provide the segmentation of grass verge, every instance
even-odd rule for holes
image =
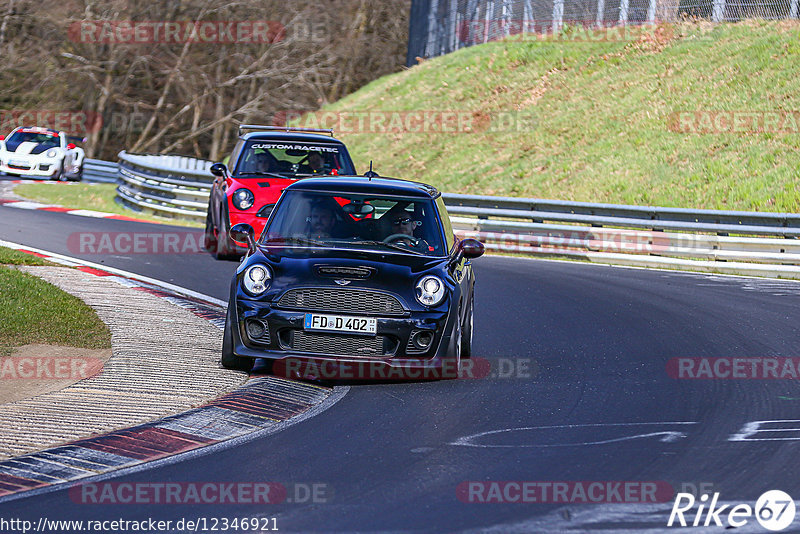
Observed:
[[[380,78],[351,95],[324,108],[322,112],[360,112],[451,111],[467,113],[477,127],[508,111],[519,114],[518,128],[440,134],[396,132],[336,133],[349,147],[359,170],[365,171],[372,159],[379,174],[423,181],[450,192],[695,208],[800,212],[800,92],[795,74],[800,71],[800,24],[796,21],[745,20],[737,23],[673,25],[664,37],[598,41],[565,37],[551,39],[509,40],[478,45],[426,61],[405,71]],[[725,112],[788,113],[772,131],[719,131],[697,128],[694,133],[675,128],[674,119],[680,112],[705,113],[714,118]],[[309,127],[326,115],[316,113],[293,123]],[[702,128],[705,115],[692,122]]]
[[[37,257],[0,247],[0,314],[0,356],[8,356],[14,347],[36,343],[88,348],[107,348],[111,346],[109,330],[92,309],[81,300],[34,276],[15,269],[8,265],[48,265],[45,261]]]
[[[49,204],[55,204],[75,209],[84,209],[111,213],[154,222],[187,227],[202,227],[202,223],[177,219],[172,219],[132,210],[120,205],[115,201],[116,193],[116,185],[104,183],[35,182],[16,185],[14,193],[31,200]]]

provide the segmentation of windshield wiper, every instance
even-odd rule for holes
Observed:
[[[369,240],[360,240],[356,241],[351,241],[347,244],[380,245],[397,250],[414,254],[419,255],[425,255],[424,253],[413,250],[403,246],[392,243],[388,243],[383,241]]]
[[[309,244],[319,246],[328,246],[329,244],[324,242],[304,237],[272,237],[262,242],[262,244],[266,244],[278,242],[286,243]]]
[[[287,176],[280,174],[272,172],[258,171],[249,171],[247,172],[239,173],[239,176],[250,175],[268,176],[281,179],[287,179]]]

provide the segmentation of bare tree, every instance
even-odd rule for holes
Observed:
[[[237,124],[244,121],[271,121],[276,114],[290,110],[311,110],[338,99],[380,76],[403,68],[410,0],[332,0],[328,2],[261,0],[173,0],[145,5],[129,0],[69,0],[43,12],[40,3],[29,0],[8,0],[5,9],[0,8],[0,53],[5,58],[0,67],[0,109],[61,110],[83,111],[103,117],[103,128],[88,131],[87,156],[113,158],[119,150],[162,152],[186,152],[216,160],[230,150]],[[265,13],[273,14],[271,40],[247,39],[211,43],[196,39],[128,41],[118,31],[128,21],[180,22],[182,29],[192,28],[191,22],[226,22],[262,20]]]

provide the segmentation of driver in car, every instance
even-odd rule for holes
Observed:
[[[254,155],[254,163],[255,163],[253,171],[259,173],[264,173],[275,172],[272,163],[275,159],[272,155],[266,152],[256,152]]]
[[[387,239],[391,238],[392,242],[404,245],[416,250],[425,251],[429,249],[428,243],[423,239],[415,237],[413,232],[415,228],[422,224],[420,221],[414,221],[406,212],[402,211],[391,218],[392,227],[391,234]],[[408,236],[408,238],[402,238],[403,235]]]
[[[308,153],[305,163],[301,165],[298,171],[298,174],[326,174],[324,166],[324,158],[320,152],[312,151]]]
[[[321,203],[317,203],[312,206],[309,221],[311,230],[310,237],[315,238],[322,238],[331,237],[336,220],[335,215],[331,207]]]

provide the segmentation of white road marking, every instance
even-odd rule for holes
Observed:
[[[665,425],[694,425],[698,422],[643,422],[641,423],[603,423],[560,425],[529,427],[515,427],[482,432],[462,437],[451,443],[449,445],[482,448],[539,448],[596,445],[661,436],[660,442],[674,442],[687,436],[684,432],[673,430],[665,430],[594,441],[546,444],[532,444],[528,443],[512,444],[483,444],[474,442],[487,436],[515,432],[520,432],[544,430],[553,430],[583,428],[597,428],[620,427],[628,428],[640,426]]]
[[[44,208],[54,207],[58,207],[57,205],[49,204],[44,204],[36,202],[28,201],[19,201],[15,202],[10,202],[3,205],[10,207],[21,209],[36,210]]]
[[[189,289],[166,282],[137,274],[135,273],[80,259],[55,253],[21,244],[0,240],[0,246],[18,250],[21,249],[27,250],[48,256],[54,258],[67,261],[77,265],[89,267],[143,282],[157,286],[182,295],[202,300],[226,308],[227,302]]]

